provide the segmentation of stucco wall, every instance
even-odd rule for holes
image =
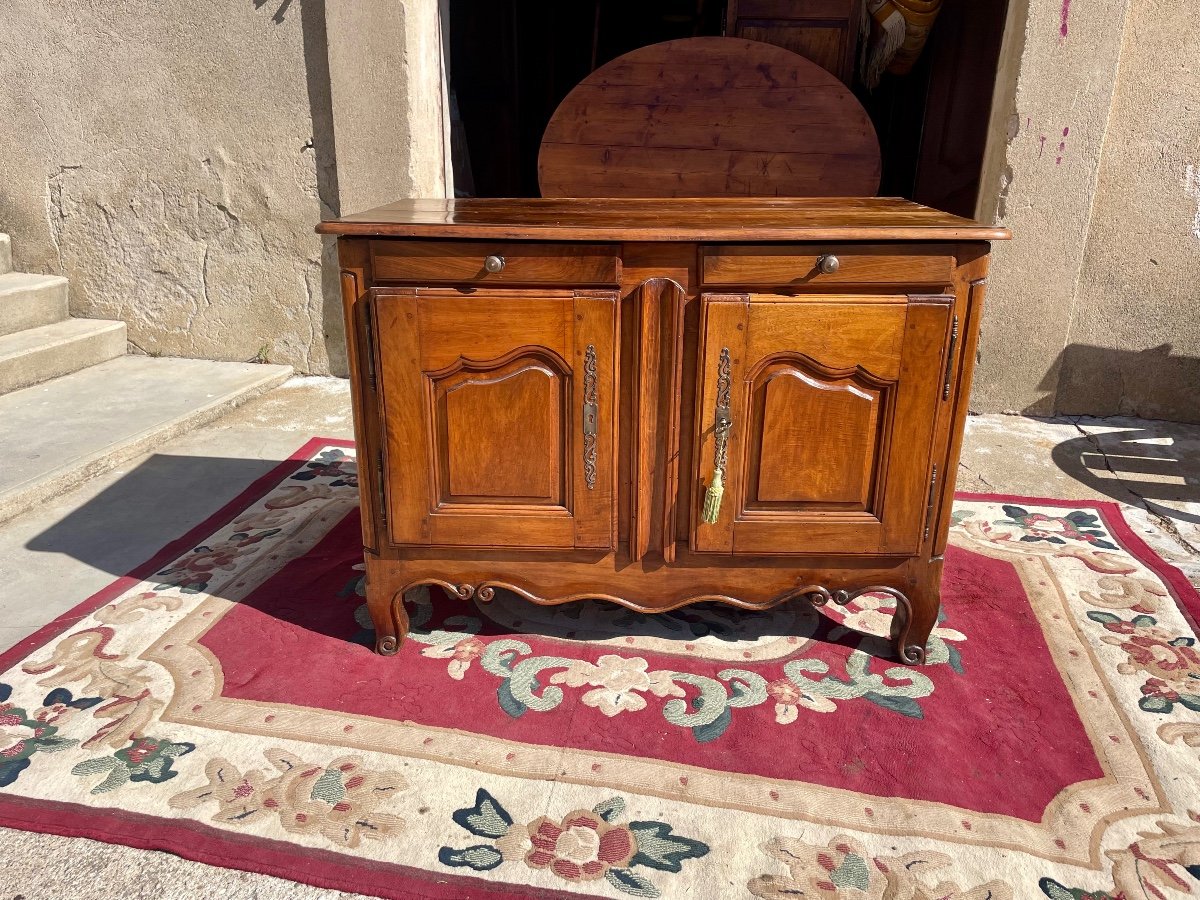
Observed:
[[[1154,4],[1131,3],[1126,26],[1114,105],[1109,123],[1074,310],[1058,383],[1057,410],[1065,413],[1115,414],[1200,422],[1200,30],[1195,26],[1196,0],[1161,0]]]
[[[146,353],[242,360],[260,355],[313,373],[344,372],[343,335],[331,251],[311,230],[322,215],[340,210],[342,188],[358,201],[383,171],[388,198],[441,189],[441,173],[424,161],[437,147],[413,154],[405,23],[411,3],[369,0],[331,4],[328,28],[324,3],[314,0],[220,0],[204,3],[101,0],[5,0],[0,9],[5,50],[0,55],[0,231],[11,232],[17,268],[70,276],[72,311],[77,315],[125,320],[132,345]],[[336,119],[330,85],[351,93],[353,75],[378,77],[388,87],[342,117],[347,166],[338,173]],[[353,44],[366,36],[387,51],[386,64],[330,71],[330,59],[354,60]],[[356,125],[374,118],[387,122],[367,159],[355,159]]]
[[[992,110],[994,127],[1004,132],[992,135],[996,158],[988,161],[995,181],[983,183],[983,217],[994,217],[1013,230],[1013,241],[995,244],[972,400],[972,410],[1053,414],[1060,358],[1071,326],[1073,303],[1086,246],[1090,216],[1113,93],[1128,0],[1094,0],[1070,14],[1063,35],[1063,0],[1029,0],[1027,15],[1006,43],[1007,69],[1000,76],[1016,83],[1004,106]],[[1003,104],[1003,82],[996,101]]]
[[[1028,10],[1016,2],[993,110],[993,145],[986,168],[979,214],[1011,226],[1015,240],[995,247],[971,408],[985,412],[1124,414],[1200,422],[1200,318],[1195,307],[1200,281],[1200,102],[1199,38],[1190,14],[1191,0],[1170,0],[1150,6],[1123,0],[1094,0],[1086,5],[1057,0],[1028,0]]]

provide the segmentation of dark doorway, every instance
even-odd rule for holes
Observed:
[[[537,157],[541,136],[552,114],[567,93],[595,68],[637,47],[683,37],[721,34],[723,3],[712,0],[599,0],[565,3],[560,0],[449,0],[450,84],[462,124],[455,162],[456,186],[473,185],[473,195],[499,197],[538,196]]]
[[[904,197],[970,218],[975,212],[1008,0],[946,0],[929,36],[925,49],[912,72],[904,76],[886,76],[871,94],[859,87],[856,91],[873,118],[883,151],[884,169],[880,195]]]
[[[448,0],[449,67],[453,106],[453,156],[457,193],[461,196],[538,196],[537,159],[540,138],[552,114],[567,93],[593,69],[637,47],[682,37],[719,35],[726,32],[728,4],[720,0],[596,0],[571,4],[546,0]],[[883,153],[882,195],[907,197],[963,215],[973,216],[1008,0],[946,0],[918,63],[906,76],[886,75],[872,92],[853,79],[851,85],[875,122]],[[729,17],[744,36],[789,45],[798,29],[771,28],[770,21],[744,18],[752,4],[742,0],[742,11]],[[807,8],[825,0],[772,0],[768,7],[800,18]]]

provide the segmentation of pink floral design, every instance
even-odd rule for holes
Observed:
[[[447,670],[450,677],[456,680],[462,680],[465,674],[470,668],[472,661],[480,657],[486,648],[486,644],[478,638],[472,637],[461,640],[450,646],[430,646],[422,650],[422,655],[430,658],[449,659]]]
[[[797,720],[800,706],[815,712],[834,712],[837,708],[834,701],[826,697],[802,691],[796,684],[786,677],[769,683],[767,687],[767,693],[776,700],[775,714],[777,723],[781,725],[791,724]]]
[[[628,864],[636,851],[636,841],[627,827],[620,825],[610,825],[594,812],[578,810],[567,815],[560,823],[544,816],[527,825],[532,847],[524,858],[531,868],[549,868],[560,877],[572,881],[600,879],[609,868],[622,868]]]

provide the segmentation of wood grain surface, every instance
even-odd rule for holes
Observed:
[[[636,49],[597,69],[572,90],[555,111],[543,136],[539,158],[539,184],[544,197],[868,196],[877,192],[881,172],[879,143],[867,113],[846,86],[819,65],[782,47],[739,38],[699,37],[665,42]]]
[[[465,242],[424,241],[376,241],[371,244],[372,261],[376,278],[424,284],[459,283],[517,284],[562,283],[574,285],[616,285],[619,279],[618,248],[614,245],[574,244],[496,244]],[[484,264],[489,257],[500,259],[502,266],[498,271],[489,271]]]
[[[888,245],[809,245],[800,247],[793,245],[713,245],[702,248],[702,276],[704,284],[727,286],[779,285],[895,284],[899,283],[949,285],[954,265],[953,247],[917,247]],[[824,256],[838,260],[837,270],[827,273],[820,271],[819,264]]]
[[[730,0],[726,2],[726,35],[782,46],[817,63],[849,85],[853,80],[864,0]]]
[[[1009,231],[1004,227],[979,223],[898,198],[851,197],[743,198],[706,198],[408,199],[319,224],[318,233],[359,236],[485,239],[643,242],[738,241],[984,241],[1009,239]]]

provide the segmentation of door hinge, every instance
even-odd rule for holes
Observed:
[[[959,336],[959,316],[954,314],[953,318],[946,365],[942,399],[945,401],[949,399],[951,391],[951,382],[954,364],[955,352]]]
[[[373,299],[365,304],[364,324],[365,336],[363,352],[365,358],[367,375],[370,388],[373,393],[377,391],[377,384],[373,317],[374,313],[374,304]]]
[[[388,517],[384,475],[384,463],[382,450],[377,454],[375,475],[376,485],[376,494],[377,510],[378,516],[382,524],[386,525]]]
[[[924,540],[929,539],[934,509],[937,483],[937,466],[935,463],[932,469],[924,531]]]

